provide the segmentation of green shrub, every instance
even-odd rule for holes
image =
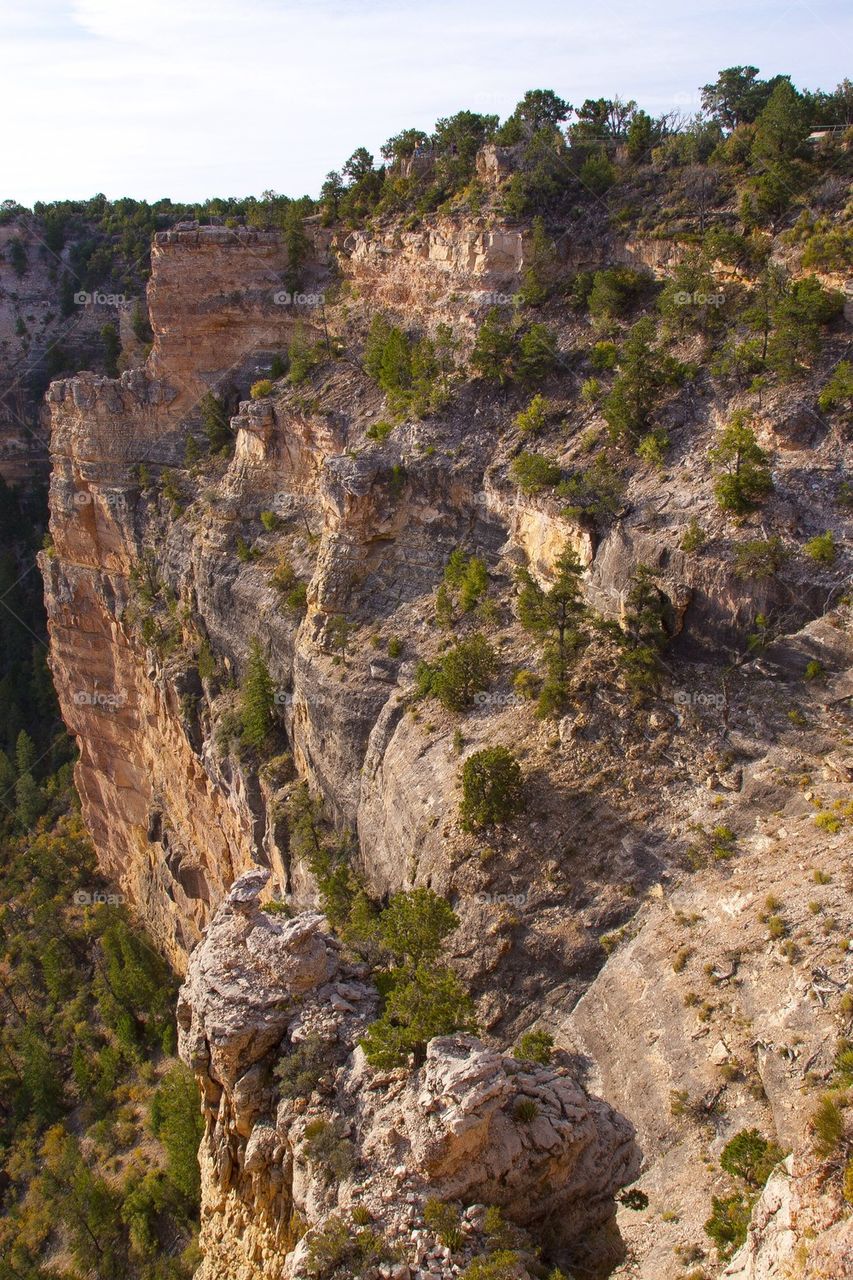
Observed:
[[[735,564],[737,576],[759,579],[767,579],[776,575],[786,562],[788,554],[781,539],[776,534],[768,538],[749,540],[737,544],[735,548]]]
[[[507,822],[523,811],[525,806],[524,783],[522,772],[517,760],[509,749],[499,746],[478,751],[466,760],[461,771],[462,795],[460,814],[463,825],[469,829]]]
[[[322,1078],[332,1069],[330,1053],[332,1046],[318,1034],[314,1033],[292,1046],[291,1051],[278,1062],[273,1073],[277,1082],[280,1096],[287,1099],[306,1098],[314,1091]]]
[[[562,474],[558,465],[544,455],[528,452],[521,452],[512,462],[510,472],[513,480],[527,494],[534,495],[542,492],[545,488],[553,487],[559,483]]]
[[[431,964],[408,968],[396,974],[381,1017],[370,1026],[360,1042],[370,1064],[382,1070],[404,1065],[410,1054],[414,1054],[416,1063],[423,1061],[425,1046],[430,1039],[460,1030],[475,1030],[473,1002],[454,972],[447,967]]]
[[[853,364],[849,361],[844,360],[839,363],[822,389],[818,397],[818,405],[826,413],[833,412],[846,405],[849,409],[850,403],[853,398]]]
[[[460,1280],[517,1280],[521,1261],[519,1253],[513,1250],[501,1249],[479,1257],[475,1257],[461,1274]]]
[[[284,594],[284,604],[287,609],[294,613],[302,613],[306,611],[307,607],[308,584],[302,581],[299,581],[287,591]]]
[[[532,1061],[542,1065],[548,1065],[553,1057],[554,1037],[549,1033],[540,1029],[526,1032],[521,1035],[513,1051],[513,1057],[523,1061]]]
[[[296,327],[288,349],[288,363],[289,367],[288,380],[292,385],[297,386],[304,382],[315,368],[323,361],[323,347],[312,340],[301,321]]]
[[[707,536],[705,532],[699,524],[695,517],[692,517],[682,538],[680,545],[682,550],[689,554],[696,552],[703,546],[706,540]]]
[[[594,345],[590,354],[590,363],[593,369],[600,372],[610,371],[616,368],[618,361],[618,348],[614,342],[602,340]]]
[[[821,1100],[810,1121],[810,1125],[814,1138],[814,1145],[819,1155],[825,1159],[835,1155],[842,1143],[845,1135],[844,1115],[840,1108],[828,1093]]]
[[[494,650],[479,632],[462,640],[450,650],[435,664],[420,663],[416,672],[417,690],[420,696],[434,695],[449,710],[461,711],[472,705],[475,695],[487,688],[497,666],[497,657]]]
[[[584,404],[591,405],[595,403],[600,399],[603,389],[599,380],[595,378],[591,377],[584,380],[581,389],[580,397]]]
[[[536,394],[530,401],[526,409],[519,412],[514,419],[514,426],[523,433],[531,433],[541,430],[545,425],[549,410],[549,402],[540,394]]]
[[[249,746],[257,748],[262,747],[272,726],[274,702],[274,691],[268,668],[264,660],[259,641],[255,638],[251,642],[248,664],[242,687],[240,713],[243,741]]]
[[[628,266],[616,266],[595,272],[588,302],[590,314],[597,319],[612,320],[626,315],[650,286],[650,276],[645,272],[638,271]],[[601,353],[605,360],[610,360],[609,344],[598,344],[594,351],[603,348]],[[612,368],[616,361],[593,366],[603,368]]]
[[[465,1238],[461,1228],[461,1213],[458,1206],[441,1201],[434,1197],[429,1197],[424,1206],[424,1221],[426,1226],[437,1235],[443,1245],[452,1251],[456,1251],[462,1247]]]
[[[535,1120],[539,1113],[539,1109],[536,1101],[531,1098],[522,1098],[517,1101],[513,1110],[513,1118],[520,1123],[528,1124]]]
[[[260,514],[260,520],[264,528],[268,532],[276,532],[281,526],[281,521],[279,516],[274,512],[267,510],[263,510]]]
[[[213,392],[207,392],[201,401],[200,408],[203,429],[208,441],[208,447],[211,454],[221,454],[229,451],[233,440],[228,416],[221,400]]]
[[[340,1182],[347,1178],[356,1164],[354,1145],[344,1136],[342,1122],[338,1121],[332,1122],[319,1118],[311,1121],[306,1125],[304,1135],[305,1139],[304,1148],[306,1156],[311,1163],[320,1166],[328,1182]]]
[[[381,1262],[393,1257],[393,1251],[380,1234],[370,1227],[364,1225],[359,1231],[353,1231],[352,1226],[337,1215],[330,1215],[321,1227],[312,1231],[308,1241],[306,1255],[306,1272],[314,1280],[337,1280],[341,1277],[361,1276],[372,1270]]]
[[[380,420],[369,427],[366,432],[367,437],[372,440],[382,443],[390,436],[394,429],[394,423],[386,420]]]
[[[582,185],[596,195],[601,195],[614,185],[617,180],[617,172],[605,153],[601,152],[589,156],[584,162],[580,169],[579,176]]]
[[[752,1200],[738,1192],[726,1197],[712,1197],[712,1215],[704,1225],[705,1232],[714,1242],[722,1259],[729,1260],[745,1241],[751,1214]]]
[[[772,1170],[783,1157],[784,1153],[778,1145],[766,1139],[755,1129],[742,1130],[724,1146],[720,1158],[720,1164],[723,1170],[734,1177],[740,1177],[751,1186],[760,1190],[764,1185]]]
[[[760,503],[772,489],[772,479],[767,456],[757,443],[754,432],[749,425],[746,411],[738,410],[721,434],[719,442],[709,453],[709,459],[717,469],[714,491],[719,507],[724,511],[743,515]]]
[[[602,453],[584,470],[573,473],[558,484],[556,492],[558,497],[567,500],[567,504],[562,510],[562,515],[571,519],[587,517],[597,524],[604,524],[615,516],[623,505],[626,486],[625,476],[611,464]]]
[[[259,553],[242,536],[238,534],[235,541],[235,550],[238,560],[242,563],[248,563],[257,559]]]
[[[251,399],[255,400],[269,396],[274,389],[273,384],[269,379],[261,379],[252,384],[250,391],[250,395]]]
[[[168,1178],[191,1204],[197,1204],[200,1196],[200,1173],[197,1154],[204,1127],[204,1123],[199,1104],[198,1090],[191,1070],[182,1063],[176,1063],[165,1075],[153,1098],[150,1113],[150,1127],[166,1149]]]
[[[803,551],[816,563],[826,566],[830,566],[835,562],[837,547],[833,532],[828,531],[810,539],[804,546]]]

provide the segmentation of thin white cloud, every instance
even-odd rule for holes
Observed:
[[[105,193],[195,200],[213,194],[255,194],[270,186],[296,194],[317,190],[324,175],[362,142],[375,150],[388,135],[409,124],[428,129],[437,117],[464,107],[507,113],[527,87],[552,87],[577,104],[587,96],[623,94],[655,111],[698,106],[698,86],[734,62],[754,62],[767,74],[789,70],[798,83],[831,87],[845,74],[844,53],[850,46],[851,22],[839,0],[778,6],[766,0],[717,0],[691,5],[662,0],[652,9],[616,0],[604,11],[579,0],[435,0],[245,0],[241,6],[218,0],[30,0],[0,0],[0,20],[4,73],[0,87],[0,108],[7,123],[0,194],[24,201]]]

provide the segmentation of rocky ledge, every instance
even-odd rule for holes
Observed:
[[[330,1251],[345,1264],[350,1250],[352,1274],[397,1277],[456,1276],[474,1256],[509,1244],[518,1256],[518,1275],[540,1246],[556,1258],[570,1256],[588,1234],[613,1219],[616,1192],[637,1176],[640,1158],[630,1123],[604,1103],[589,1096],[564,1065],[540,1066],[492,1051],[474,1036],[464,1034],[432,1039],[419,1069],[378,1072],[369,1066],[357,1041],[377,1010],[378,996],[364,965],[350,963],[316,912],[285,918],[260,905],[270,873],[258,867],[237,879],[191,959],[178,1004],[181,1055],[200,1079],[206,1124],[201,1153],[204,1193],[202,1280],[246,1280],[267,1275],[318,1276]],[[434,1234],[435,1205],[458,1224]]]

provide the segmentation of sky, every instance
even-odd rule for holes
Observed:
[[[729,65],[752,63],[765,75],[787,72],[800,87],[831,89],[852,70],[853,8],[844,0],[638,0],[407,0],[0,0],[0,196],[23,203],[94,195],[192,201],[214,196],[258,195],[267,188],[290,195],[316,194],[326,173],[364,144],[377,156],[382,142],[405,126],[430,130],[436,119],[464,108],[508,115],[527,88],[552,88],[575,105],[592,96],[633,98],[653,114],[675,109],[690,113],[700,108],[698,87]]]

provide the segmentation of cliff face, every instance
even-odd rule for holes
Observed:
[[[650,1211],[619,1209],[619,1226],[632,1251],[625,1275],[666,1278],[682,1273],[674,1245],[696,1246],[716,1182],[704,1164],[742,1126],[756,1124],[796,1147],[808,1122],[781,1052],[798,1035],[825,1082],[850,967],[837,935],[808,933],[805,880],[815,863],[842,884],[849,770],[842,719],[849,695],[849,607],[839,600],[845,565],[844,518],[834,498],[850,441],[806,396],[767,395],[756,425],[772,457],[776,495],[764,513],[733,526],[713,503],[708,449],[739,397],[714,399],[691,383],[665,409],[673,444],[667,469],[636,465],[609,524],[580,519],[549,494],[524,494],[508,477],[511,457],[530,444],[507,424],[516,409],[502,392],[463,383],[444,412],[385,428],[386,401],[358,359],[367,325],[379,309],[430,332],[450,323],[465,355],[494,295],[514,292],[530,261],[526,234],[500,224],[436,218],[426,229],[314,234],[300,289],[311,301],[293,304],[286,253],[278,234],[211,228],[177,230],[155,238],[149,300],[155,344],[147,365],[112,381],[85,374],[51,386],[53,549],[43,555],[54,673],[65,718],[80,745],[77,785],[100,858],[180,970],[221,903],[221,916],[193,957],[181,1014],[183,1051],[201,1079],[208,1123],[203,1148],[206,1272],[250,1280],[274,1263],[300,1275],[299,1222],[315,1227],[356,1203],[346,1179],[334,1195],[311,1164],[303,1111],[276,1100],[269,1073],[314,1020],[336,1045],[337,1075],[317,1109],[380,1171],[368,1194],[370,1212],[416,1265],[426,1188],[469,1205],[499,1203],[536,1237],[542,1224],[515,1212],[524,1197],[547,1204],[544,1174],[568,1199],[551,1206],[578,1230],[607,1219],[614,1191],[636,1173],[636,1155],[619,1116],[587,1098],[575,1079],[580,1069],[639,1132]],[[373,1084],[354,1045],[375,1001],[364,974],[348,972],[317,918],[314,878],[292,850],[283,811],[295,778],[306,779],[338,827],[354,832],[356,868],[374,896],[425,883],[450,899],[462,924],[451,940],[454,962],[478,998],[478,1023],[499,1042],[540,1020],[574,1066],[532,1081],[558,1137],[533,1136],[506,1164],[507,1114],[527,1086],[503,1056],[466,1039],[438,1044],[416,1076]],[[539,660],[510,603],[520,562],[546,584],[567,541],[585,565],[584,592],[605,620],[621,619],[636,565],[646,563],[672,641],[662,690],[641,701],[620,673],[618,649],[605,626],[578,660],[577,697],[558,723],[539,720],[511,677]],[[434,597],[450,552],[461,545],[487,562],[492,608],[479,619],[502,658],[494,686],[463,719],[432,702],[411,706],[417,659],[439,656]],[[510,744],[522,760],[530,801],[525,821],[480,837],[462,831],[456,819],[460,764],[473,750]],[[270,668],[285,758],[260,763],[232,748],[235,685],[244,675],[254,640]],[[554,389],[550,446],[568,472],[583,466],[599,418],[579,405],[580,380],[570,362],[580,323],[559,303],[550,315],[569,371]],[[831,569],[792,553],[785,575],[743,576],[732,560],[738,545],[771,532],[795,544],[831,528],[840,552]],[[324,346],[324,365],[300,384],[253,401],[246,394],[298,330]],[[233,409],[234,455],[187,463],[186,439],[200,439],[200,398],[211,388]],[[731,1057],[743,1081],[724,1080],[728,1111],[672,1142],[666,1114],[673,1090],[700,1107]],[[300,916],[275,928],[252,893],[227,897],[235,879],[260,863]],[[776,881],[798,885],[789,906],[798,954],[771,945],[758,918]],[[756,660],[733,646],[761,613],[783,618],[782,637]],[[668,267],[652,246],[575,247],[579,263],[601,254]],[[686,1186],[680,1226],[660,1226],[674,1186]],[[684,533],[697,520],[705,532],[701,553],[684,551]],[[290,608],[279,585],[303,582],[305,610]],[[826,1000],[810,994],[810,969],[828,972]],[[818,805],[839,817],[816,828]]]

